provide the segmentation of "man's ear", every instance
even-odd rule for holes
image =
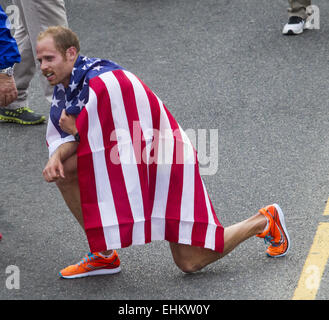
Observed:
[[[76,48],[72,46],[73,47],[68,48],[66,51],[66,58],[67,60],[72,61],[76,58],[77,54],[77,50]]]

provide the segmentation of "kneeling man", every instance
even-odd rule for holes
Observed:
[[[59,271],[63,278],[74,278],[100,274],[112,274],[120,271],[120,260],[115,249],[148,243],[154,240],[165,240],[169,242],[174,262],[183,271],[189,273],[197,271],[223,257],[243,241],[255,235],[268,241],[270,245],[266,252],[271,257],[285,256],[291,246],[282,211],[277,204],[267,206],[247,219],[224,229],[218,219],[199,172],[197,154],[186,134],[159,98],[137,77],[114,62],[80,55],[79,41],[75,33],[65,27],[51,27],[38,36],[37,55],[42,73],[54,88],[53,100],[47,130],[47,143],[49,150],[49,160],[42,173],[46,182],[55,182],[67,205],[85,232],[91,251],[78,263]]]

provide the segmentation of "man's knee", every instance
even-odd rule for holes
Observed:
[[[173,259],[178,268],[185,273],[193,273],[203,268],[202,264],[199,263],[200,261],[198,253],[199,249],[198,248],[187,245],[175,243],[170,243],[171,252],[172,252]]]
[[[180,261],[175,261],[176,264],[179,269],[183,272],[189,274],[196,272],[202,269],[202,267],[200,264],[196,264],[191,261],[187,260],[178,260]]]
[[[66,187],[70,187],[72,185],[77,183],[78,179],[74,174],[71,174],[65,173],[65,178],[60,178],[56,180],[56,184],[59,189],[62,189]]]
[[[222,257],[223,255],[211,249],[183,244],[173,243],[171,241],[170,246],[173,258],[176,264],[183,272],[187,273],[191,273],[196,272],[202,269],[209,264],[214,262]]]
[[[68,159],[63,163],[64,171],[65,178],[59,178],[56,182],[56,184],[59,188],[64,187],[67,185],[72,185],[70,184],[75,183],[78,181],[77,167],[76,159],[76,156],[74,155]]]

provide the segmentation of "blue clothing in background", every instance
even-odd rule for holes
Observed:
[[[17,44],[15,40],[12,36],[7,24],[7,15],[0,5],[0,69],[4,69],[10,67],[14,65],[14,63],[19,63],[21,59]]]

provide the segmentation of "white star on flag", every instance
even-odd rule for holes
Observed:
[[[81,109],[85,104],[84,99],[82,100],[78,99],[78,102],[76,106],[80,108]]]
[[[101,67],[102,69],[103,67],[99,65],[93,68],[93,70],[95,70],[100,71]]]
[[[58,89],[58,91],[62,91],[61,90],[65,92],[65,88],[63,84],[61,83],[57,85]]]
[[[72,92],[77,88],[78,84],[79,83],[75,83],[73,79],[72,85],[71,83],[69,86],[70,87]]]
[[[61,101],[55,98],[57,97],[53,96],[52,102],[52,106],[54,106],[58,108],[58,102],[59,102]]]
[[[66,101],[65,103],[65,107],[66,109],[72,106],[72,103],[70,101]]]

